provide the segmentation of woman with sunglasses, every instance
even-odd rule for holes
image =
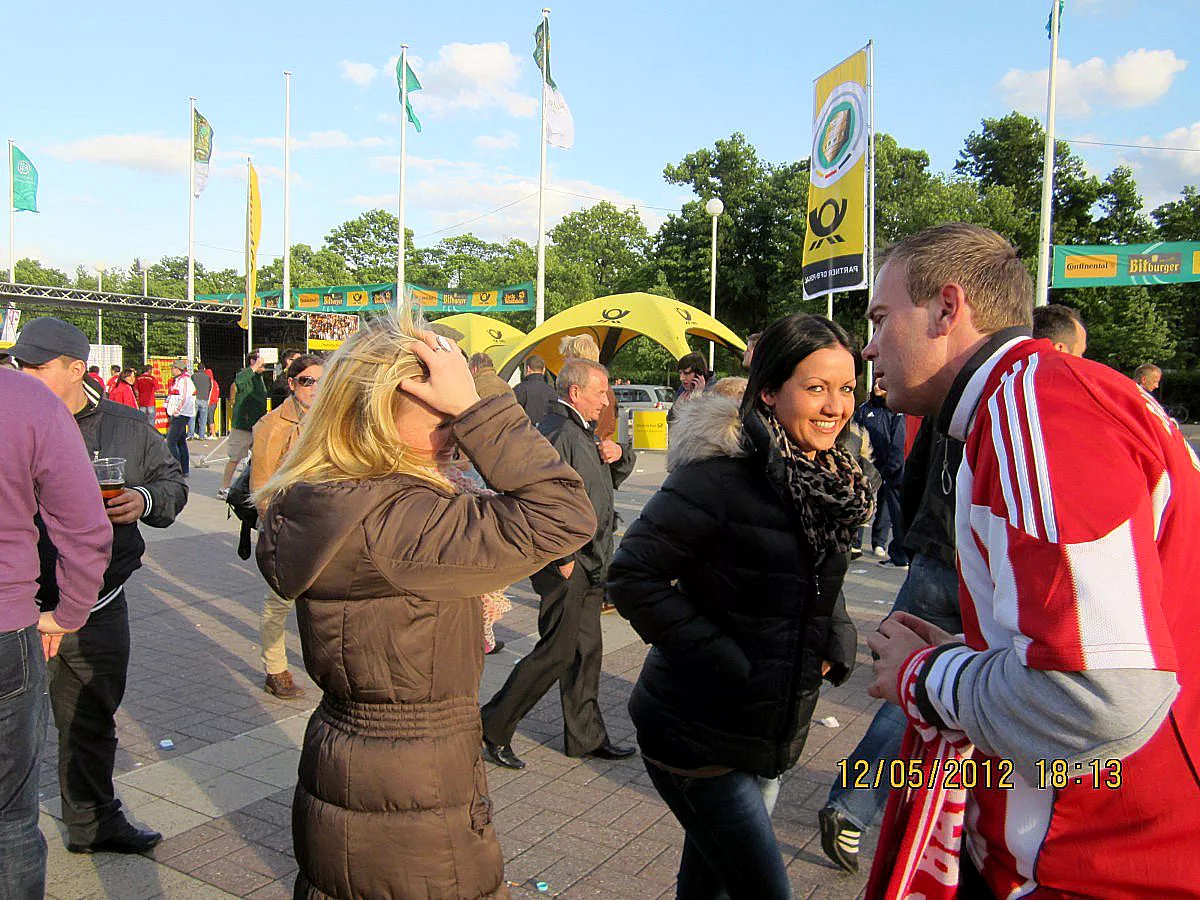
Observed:
[[[300,433],[306,415],[314,402],[323,370],[323,358],[316,355],[300,355],[289,364],[286,373],[288,392],[286,399],[256,423],[253,429],[250,484],[252,493],[258,491],[270,480]],[[304,690],[295,683],[288,667],[285,640],[286,620],[294,604],[270,591],[265,597],[260,621],[261,657],[266,675],[264,690],[280,699],[289,700],[303,696]],[[266,510],[263,506],[260,511],[260,518]]]

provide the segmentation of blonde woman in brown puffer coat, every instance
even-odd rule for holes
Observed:
[[[594,515],[579,478],[535,430],[511,394],[479,400],[465,360],[451,340],[418,329],[403,312],[374,321],[339,348],[325,368],[320,394],[292,451],[258,497],[268,503],[258,547],[258,565],[279,595],[295,600],[306,669],[324,694],[305,734],[293,811],[298,898],[508,898],[482,759],[478,688],[482,665],[480,595],[515,582],[583,545],[595,531]],[[456,446],[492,489],[482,494],[455,485],[445,472]]]

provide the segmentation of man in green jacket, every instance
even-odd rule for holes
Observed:
[[[256,422],[266,413],[267,399],[267,387],[262,374],[266,366],[256,349],[247,355],[247,366],[236,375],[231,391],[230,401],[232,405],[231,428],[227,441],[228,461],[224,471],[222,486],[217,494],[223,498],[227,496],[235,468],[250,450],[253,440],[252,430]]]

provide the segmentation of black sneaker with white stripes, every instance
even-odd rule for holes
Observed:
[[[832,806],[826,806],[818,812],[822,848],[827,857],[840,868],[851,873],[857,873],[859,868],[859,847],[863,832],[851,823],[849,819]]]

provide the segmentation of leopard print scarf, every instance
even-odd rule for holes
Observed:
[[[848,552],[855,531],[872,516],[874,501],[867,479],[853,456],[838,444],[809,458],[791,439],[772,413],[764,414],[757,412],[750,414],[765,431],[769,442],[766,449],[768,478],[782,498],[794,508],[805,535],[819,558]]]

